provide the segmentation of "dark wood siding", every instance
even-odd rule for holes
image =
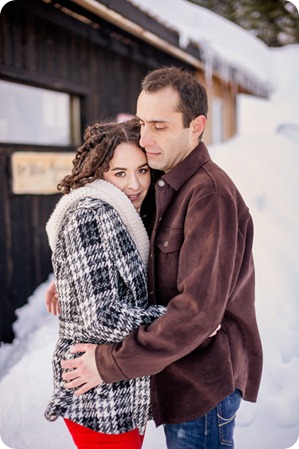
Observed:
[[[97,119],[116,116],[119,112],[134,113],[141,79],[151,68],[169,64],[184,66],[180,62],[77,6],[74,2],[63,0],[53,3],[40,0],[16,0],[6,4],[3,8],[0,17],[0,79],[18,82],[77,95],[81,98],[81,134],[85,124]],[[12,323],[15,319],[15,309],[22,306],[36,287],[47,278],[51,270],[50,253],[45,232],[45,224],[58,199],[58,195],[13,195],[11,187],[11,154],[15,151],[71,151],[75,148],[51,148],[0,143],[0,319],[0,341],[9,341],[13,338]]]
[[[34,288],[46,279],[51,270],[50,253],[45,232],[45,225],[50,213],[57,201],[57,195],[13,195],[11,184],[11,156],[17,146],[1,145],[0,152],[0,192],[1,204],[0,227],[0,317],[1,341],[9,341],[13,338],[12,323],[15,319],[15,309],[22,306],[33,292]],[[24,151],[28,150],[28,146],[18,145],[18,150]],[[36,147],[34,151],[45,151],[45,147],[40,148]],[[54,149],[47,148],[48,152]]]

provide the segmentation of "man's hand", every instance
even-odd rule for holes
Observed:
[[[48,287],[46,293],[46,307],[48,312],[53,314],[54,315],[59,315],[60,313],[60,309],[56,287],[54,281],[52,281]]]
[[[95,359],[95,351],[97,345],[91,344],[77,344],[69,350],[71,353],[84,352],[84,354],[77,358],[69,360],[62,360],[61,365],[63,369],[69,369],[72,371],[63,372],[62,376],[63,380],[67,381],[64,386],[68,389],[80,387],[73,394],[78,395],[85,393],[90,390],[90,389],[102,384],[103,382],[98,372]]]

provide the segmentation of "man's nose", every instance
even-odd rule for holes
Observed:
[[[141,128],[140,135],[140,140],[139,142],[141,147],[146,148],[144,147],[152,146],[156,143],[155,142],[152,136],[152,134],[150,130],[144,126],[144,127]]]

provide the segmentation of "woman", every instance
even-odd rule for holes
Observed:
[[[149,378],[145,377],[111,384],[103,384],[80,396],[64,388],[60,363],[61,359],[75,357],[68,351],[75,343],[82,342],[101,344],[122,341],[133,329],[141,324],[149,324],[166,311],[161,305],[147,308],[146,270],[149,244],[147,234],[138,212],[150,186],[150,171],[144,151],[139,146],[139,120],[134,119],[123,123],[97,123],[87,128],[84,138],[84,143],[77,151],[71,175],[65,177],[58,187],[65,195],[61,198],[47,224],[47,233],[53,254],[52,259],[56,287],[59,298],[60,314],[59,336],[53,358],[54,381],[54,393],[44,415],[51,421],[63,416],[78,449],[95,447],[140,449],[146,425],[150,415]]]

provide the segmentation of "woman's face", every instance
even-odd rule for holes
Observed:
[[[139,147],[132,143],[121,143],[116,147],[113,158],[111,160],[109,166],[109,171],[103,173],[103,179],[113,184],[126,194],[133,204],[136,210],[139,210],[149,188],[151,179],[150,176],[150,169],[148,165],[146,155]]]

